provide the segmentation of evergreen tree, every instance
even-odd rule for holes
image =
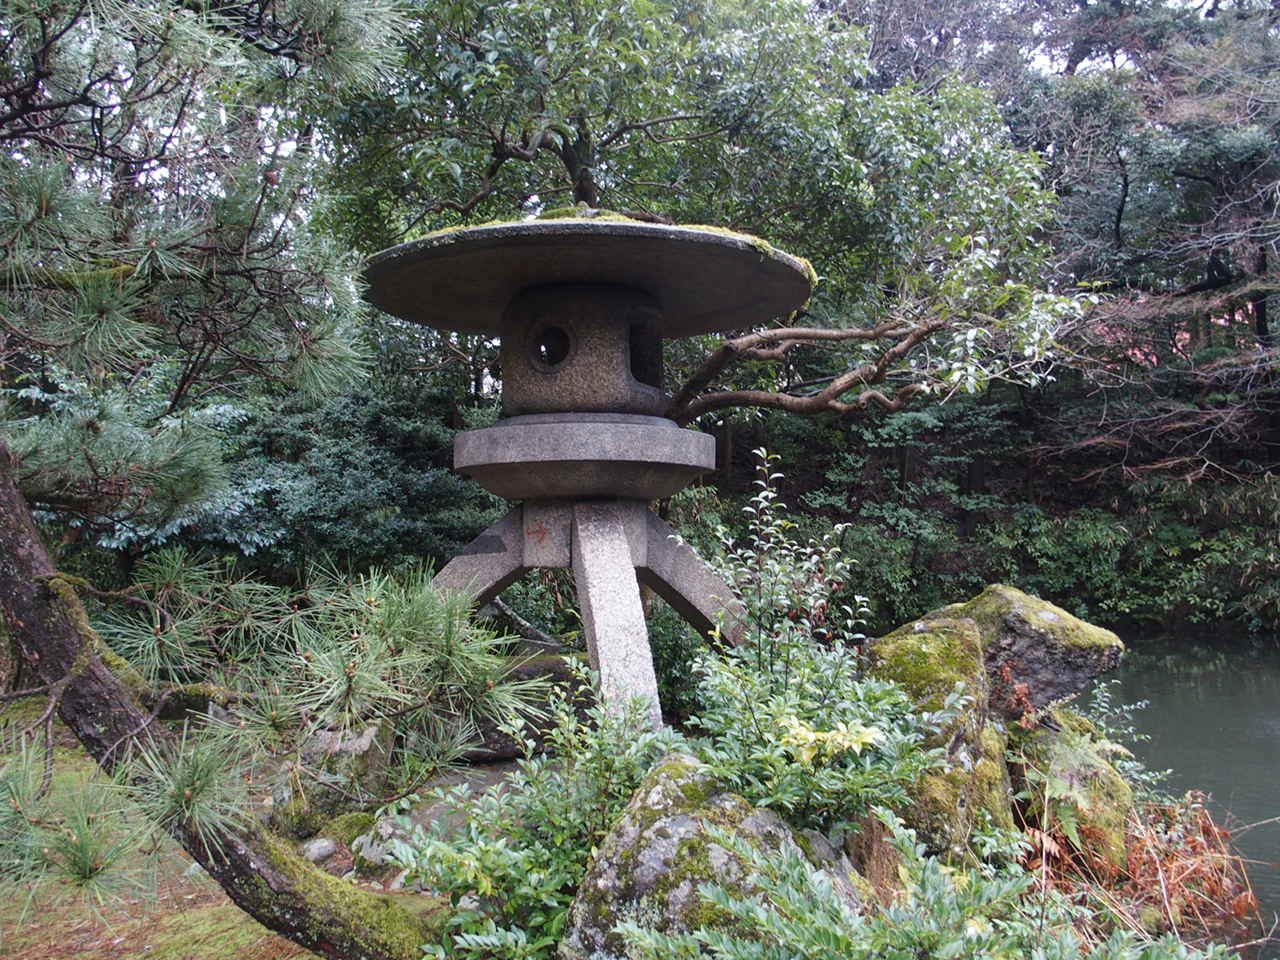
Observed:
[[[266,925],[332,957],[416,958],[430,925],[387,900],[326,876],[298,859],[288,844],[221,801],[239,777],[226,761],[234,749],[171,735],[156,719],[168,695],[108,650],[90,627],[74,581],[56,571],[33,521],[32,505],[97,534],[134,524],[153,529],[226,491],[223,435],[257,395],[324,394],[349,381],[365,365],[354,327],[360,310],[352,256],[313,229],[326,198],[314,189],[326,159],[311,117],[372,82],[389,62],[401,21],[390,4],[304,0],[236,5],[103,0],[70,5],[39,1],[5,6],[0,31],[0,250],[0,610],[21,662],[21,689],[3,696],[43,695],[45,744],[54,710],[106,770],[119,769],[155,817],[241,906]],[[382,675],[361,710],[383,702],[418,709]],[[381,665],[408,668],[405,650],[388,650]],[[337,647],[321,656],[344,676]]]

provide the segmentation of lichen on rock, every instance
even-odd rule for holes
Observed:
[[[1060,829],[1078,849],[1094,854],[1113,869],[1122,869],[1126,863],[1127,823],[1134,810],[1133,791],[1106,757],[1107,742],[1087,719],[1067,708],[1056,708],[1034,730],[1018,733],[1016,743],[1021,761],[1015,772],[1029,801],[1028,815],[1041,824],[1043,829]]]
[[[302,840],[314,835],[324,822],[348,812],[363,798],[373,799],[384,792],[394,730],[390,723],[369,724],[360,732],[336,730],[316,732],[304,743],[299,754],[282,768],[273,785],[271,823],[274,829],[287,836]]]
[[[1038,711],[1081,692],[1095,677],[1117,665],[1125,648],[1114,632],[1085,622],[1062,609],[1009,586],[995,584],[957,610],[954,615],[970,618],[977,624],[983,638],[987,674],[991,684],[991,708],[1011,719],[1018,719],[1027,711]]]
[[[996,827],[1013,828],[1010,781],[1005,758],[1008,726],[1082,691],[1089,682],[1118,662],[1124,647],[1115,633],[1079,620],[1066,611],[1008,586],[995,584],[967,603],[945,606],[903,626],[870,645],[873,674],[899,683],[923,710],[937,711],[953,690],[962,689],[967,701],[929,745],[943,748],[949,766],[927,773],[909,790],[911,801],[902,816],[932,852],[962,855],[974,826],[985,813]]]

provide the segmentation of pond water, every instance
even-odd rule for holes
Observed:
[[[1239,833],[1235,846],[1250,862],[1250,878],[1265,921],[1272,924],[1280,914],[1280,777],[1280,637],[1249,647],[1236,637],[1234,645],[1211,639],[1178,637],[1159,646],[1131,644],[1131,652],[1115,675],[1120,681],[1113,699],[1124,704],[1146,699],[1151,705],[1133,714],[1134,727],[1151,739],[1133,746],[1135,754],[1151,768],[1172,770],[1162,787],[1172,795],[1196,788],[1210,795],[1210,807],[1221,824],[1234,828],[1270,821]],[[1280,941],[1274,941],[1255,955],[1268,960],[1280,959]]]

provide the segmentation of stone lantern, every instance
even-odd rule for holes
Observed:
[[[809,265],[751,237],[713,229],[656,225],[619,218],[526,221],[445,231],[381,252],[366,267],[370,301],[391,314],[436,328],[499,336],[503,418],[493,427],[461,433],[454,443],[454,468],[494,493],[521,503],[439,570],[434,582],[486,602],[533,568],[572,568],[592,666],[600,675],[605,703],[647,698],[655,725],[662,721],[638,584],[648,585],[697,628],[735,638],[740,607],[726,584],[649,508],[647,502],[672,495],[716,464],[713,437],[683,428],[663,415],[671,401],[662,388],[662,340],[752,326],[803,306],[813,287]]]

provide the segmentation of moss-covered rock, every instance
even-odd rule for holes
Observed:
[[[659,762],[642,783],[611,834],[604,840],[590,865],[573,904],[558,953],[562,960],[604,960],[625,956],[623,944],[613,931],[618,923],[629,919],[665,932],[686,931],[696,927],[732,927],[732,919],[701,900],[698,885],[712,881],[740,894],[749,892],[746,869],[737,856],[711,838],[708,827],[724,829],[763,851],[808,851],[812,863],[830,872],[837,889],[855,909],[861,909],[865,885],[856,880],[847,859],[820,836],[801,837],[772,811],[756,808],[739,795],[717,792],[709,770],[692,757],[673,753]]]
[[[311,805],[303,794],[292,789],[286,781],[277,783],[273,790],[273,801],[269,821],[270,825],[276,832],[295,840],[305,840],[316,835],[328,817],[325,813]]]
[[[308,738],[300,753],[283,768],[273,786],[271,824],[276,831],[296,839],[305,839],[314,835],[325,822],[386,793],[386,781],[389,757],[395,732],[392,723],[372,724],[359,732],[322,731]]]
[[[348,847],[359,837],[370,832],[375,826],[376,818],[373,813],[365,811],[356,811],[335,817],[324,826],[323,832]]]
[[[932,745],[944,749],[948,766],[925,775],[911,790],[911,803],[902,816],[933,853],[963,854],[972,829],[984,812],[997,827],[1013,828],[1010,781],[1006,759],[1008,724],[1033,715],[1081,691],[1095,676],[1117,664],[1124,648],[1115,633],[1086,623],[1057,607],[1005,585],[992,585],[971,601],[944,607],[896,630],[871,644],[872,673],[899,683],[924,710],[938,710],[958,686],[968,699],[955,718],[934,737]]]
[[[1082,853],[1091,854],[1114,869],[1124,868],[1127,858],[1127,825],[1134,808],[1133,791],[1105,756],[1108,745],[1089,721],[1073,711],[1061,707],[1051,711],[1035,730],[1018,732],[1015,745],[1020,762],[1014,767],[1021,791],[1028,797],[1028,816],[1041,825],[1044,830],[1063,833]]]
[[[982,635],[986,670],[991,688],[990,707],[1011,719],[1019,719],[1029,711],[1038,711],[1081,692],[1095,677],[1117,665],[1125,649],[1117,634],[1079,619],[1060,608],[1008,586],[997,584],[988,587],[981,595],[955,609],[951,615],[973,619]]]
[[[955,608],[946,608],[900,628],[872,644],[872,674],[898,683],[923,710],[941,710],[950,695],[960,689],[966,698],[953,719],[930,739],[929,746],[943,748],[948,766],[927,773],[909,790],[910,804],[901,814],[932,852],[962,855],[974,826],[985,812],[996,825],[1012,828],[1011,795],[1005,759],[1005,732],[988,720],[989,683],[984,664],[984,641],[974,620],[950,615]]]

